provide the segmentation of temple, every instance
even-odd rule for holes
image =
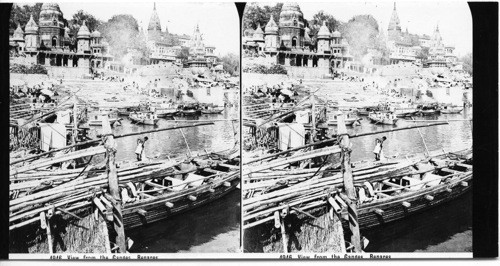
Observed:
[[[61,72],[63,68],[72,70],[64,70],[64,73],[70,76],[78,76],[92,73],[92,72],[105,67],[107,61],[114,59],[109,53],[108,45],[99,32],[95,31],[91,33],[86,25],[84,21],[80,27],[76,36],[71,35],[68,27],[64,25],[64,18],[58,4],[52,3],[44,3],[41,8],[38,25],[35,21],[32,14],[23,31],[20,23],[10,40],[10,50],[12,54],[22,55],[14,58],[14,63],[31,64],[38,64],[43,65],[55,73]],[[72,42],[73,37],[76,38],[76,43]]]
[[[397,64],[401,62],[406,62],[413,63],[427,67],[451,67],[457,64],[457,58],[454,54],[454,46],[444,44],[437,25],[432,36],[425,35],[410,34],[407,28],[405,32],[402,31],[396,7],[396,3],[394,3],[394,7],[387,30],[388,31],[387,46],[390,52],[389,59],[390,64]]]
[[[315,72],[324,75],[331,74],[335,69],[345,67],[346,61],[352,61],[353,57],[349,53],[349,46],[346,39],[342,38],[341,34],[338,30],[331,33],[325,22],[319,29],[315,35],[311,35],[311,29],[305,26],[303,14],[298,4],[289,2],[283,4],[279,17],[278,24],[272,14],[263,31],[260,24],[254,31],[245,31],[243,38],[243,46],[246,57],[251,53],[264,56],[271,62],[277,64],[282,65],[293,71],[304,72],[308,71],[304,69],[314,68]]]
[[[190,67],[210,67],[217,63],[217,58],[214,53],[215,47],[211,45],[205,45],[198,24],[196,27],[192,36],[184,34],[174,34],[169,32],[166,26],[164,31],[162,29],[161,22],[156,9],[156,4],[154,4],[152,13],[148,24],[147,31],[145,34],[141,32],[145,37],[150,51],[149,60],[150,58],[150,64],[155,64],[174,63],[181,64],[183,57],[182,50],[185,49],[189,51],[189,55],[187,59],[187,65]]]

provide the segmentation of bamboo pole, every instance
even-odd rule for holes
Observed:
[[[417,128],[417,129],[422,140],[427,154],[428,157],[429,155],[429,151],[424,138],[419,128]],[[413,116],[412,118],[411,116],[412,120],[414,120]]]
[[[87,141],[77,143],[77,144],[70,145],[63,148],[56,149],[43,153],[24,158],[16,160],[11,161],[10,164],[11,165],[30,160],[38,158],[52,153],[64,150],[83,145],[86,145],[103,141],[100,137],[99,139],[95,139]],[[215,123],[207,122],[197,123],[189,125],[174,126],[172,127],[156,129],[139,132],[135,132],[118,135],[114,136],[115,139],[143,134],[163,131],[172,130],[183,128],[195,127],[198,126],[212,125]]]
[[[127,252],[126,246],[126,242],[123,219],[122,212],[122,201],[120,195],[120,190],[118,182],[115,159],[116,149],[116,143],[112,134],[111,126],[109,123],[107,116],[104,116],[102,122],[103,126],[104,144],[106,151],[106,171],[108,178],[108,183],[109,191],[115,201],[114,202],[114,207],[115,213],[118,219],[114,219],[114,228],[117,234],[116,241],[118,248],[118,252],[123,253]]]
[[[53,242],[51,228],[51,224],[50,219],[51,218],[47,217],[46,222],[46,231],[48,244],[49,254],[53,254],[54,253],[53,246]]]
[[[351,151],[351,145],[345,124],[343,115],[338,115],[337,131],[337,135],[341,137],[340,145],[341,149],[341,162],[344,185],[344,189],[347,195],[352,201],[347,202],[348,206],[349,220],[349,226],[352,233],[351,238],[351,242],[354,246],[355,252],[359,253],[362,252],[361,239],[358,219],[357,216],[357,207],[356,205],[358,201],[356,191],[354,186],[354,182],[352,173],[350,155]]]
[[[184,141],[186,145],[187,149],[189,153],[189,156],[192,157],[192,155],[188,142],[184,133],[182,129],[179,129],[182,135]],[[174,121],[176,120],[175,117],[173,117]]]

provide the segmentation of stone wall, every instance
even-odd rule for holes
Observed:
[[[286,69],[288,73],[288,76],[294,78],[309,79],[313,79],[328,78],[329,76],[329,68],[327,67],[301,67],[285,66]]]
[[[10,73],[10,80],[19,80],[24,81],[30,83],[28,84],[40,83],[44,81],[49,79],[48,75],[42,74],[26,74],[14,73]]]
[[[84,78],[85,76],[90,74],[90,69],[87,67],[66,67],[48,66],[44,66],[47,68],[48,74],[51,78],[62,78],[66,79],[69,78],[73,79]]]

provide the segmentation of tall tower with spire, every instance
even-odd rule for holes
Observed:
[[[32,13],[28,22],[25,27],[25,46],[27,51],[36,51],[39,46],[40,39],[39,36],[39,28],[33,18],[33,14]]]
[[[388,40],[395,40],[393,41],[399,40],[399,39],[401,35],[401,30],[400,21],[397,12],[396,8],[396,4],[394,1],[394,6],[390,21],[388,27]]]
[[[274,20],[272,13],[269,21],[265,27],[265,31],[264,35],[265,41],[265,45],[266,49],[272,50],[275,51],[278,47],[278,30],[279,30],[278,26]]]
[[[158,39],[161,35],[161,25],[159,17],[156,10],[156,3],[154,3],[153,11],[151,16],[150,19],[147,30],[148,30],[148,40],[154,40]]]

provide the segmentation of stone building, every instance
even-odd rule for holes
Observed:
[[[283,3],[277,24],[272,14],[263,31],[260,25],[253,31],[246,31],[243,37],[243,46],[247,55],[251,50],[258,54],[264,55],[273,63],[288,67],[289,70],[302,73],[311,72],[304,69],[315,68],[315,72],[324,75],[332,73],[335,69],[344,67],[347,61],[352,61],[352,57],[349,53],[348,49],[349,47],[347,42],[337,30],[331,33],[326,24],[323,24],[315,36],[311,36],[309,28],[305,26],[305,21],[299,5],[295,3]],[[316,37],[316,43],[313,43],[313,37]]]
[[[38,25],[35,21],[32,13],[23,31],[20,24],[14,33],[10,41],[17,45],[17,52],[23,56],[21,57],[12,58],[14,62],[26,64],[38,64],[46,66],[50,74],[60,76],[66,74],[69,76],[80,76],[91,73],[99,68],[103,68],[106,61],[113,57],[109,55],[105,54],[107,47],[103,41],[99,31],[91,34],[84,21],[80,27],[76,37],[77,42],[76,47],[71,44],[70,29],[64,25],[64,18],[58,4],[54,3],[44,3],[41,8]],[[67,70],[59,69],[58,67],[66,68],[71,70]]]
[[[409,34],[407,28],[406,32],[402,32],[400,22],[396,8],[396,3],[394,3],[394,8],[390,20],[388,28],[388,33],[387,46],[390,52],[389,58],[390,64],[396,64],[403,62],[415,63],[430,67],[450,67],[457,63],[457,59],[453,52],[454,52],[454,46],[450,45],[445,45],[440,34],[438,25],[436,27],[434,32],[431,37],[425,34],[423,35]],[[424,49],[428,49],[428,54],[425,59],[422,53]]]
[[[183,49],[189,49],[189,54],[187,64],[190,66],[207,66],[217,63],[217,58],[214,53],[216,47],[212,46],[204,46],[199,27],[197,26],[193,35],[191,36],[184,34],[174,34],[169,32],[167,26],[163,31],[159,16],[156,9],[156,5],[154,4],[152,13],[148,25],[146,35],[147,44],[150,51],[149,57],[150,59],[150,64],[175,63],[181,63],[182,53],[181,55]]]

